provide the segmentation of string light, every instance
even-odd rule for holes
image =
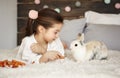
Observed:
[[[116,3],[115,6],[116,9],[120,9],[120,3]]]
[[[35,5],[36,4],[40,4],[40,0],[34,0]]]
[[[72,8],[71,7],[67,5],[64,9],[66,12],[70,12]],[[75,2],[75,7],[80,7],[81,6],[81,2],[78,0]],[[120,3],[117,3],[113,6],[117,9],[120,9]],[[42,2],[39,0],[34,0],[35,5],[36,4],[40,4]],[[110,4],[111,2],[111,0],[104,0],[105,5],[106,4]],[[59,14],[61,10],[59,9],[61,8],[55,8],[54,10],[58,12]],[[49,8],[49,6],[48,5],[44,5],[43,8]]]
[[[76,1],[75,4],[76,7],[80,7],[81,6],[81,2],[80,1]]]
[[[43,8],[49,8],[49,6],[48,5],[44,5]]]
[[[71,11],[71,7],[70,6],[66,6],[65,9],[66,12],[70,12]]]
[[[106,4],[110,4],[111,2],[111,0],[104,0],[105,5]]]
[[[59,8],[55,8],[54,10],[59,13],[60,13],[60,9]]]

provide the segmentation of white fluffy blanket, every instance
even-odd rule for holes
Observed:
[[[25,66],[17,68],[9,68],[5,67],[5,68],[0,67],[0,78],[120,78],[120,53],[119,51],[115,51],[111,50],[109,52],[109,56],[107,60],[93,60],[88,62],[82,63],[78,63],[74,61],[71,57],[70,51],[68,50],[66,50],[66,58],[62,60],[58,60],[53,62],[38,64],[29,64]],[[16,54],[17,54],[16,50],[0,50],[0,60],[9,59],[15,59]]]

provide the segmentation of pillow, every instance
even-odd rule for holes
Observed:
[[[85,18],[80,18],[80,19],[66,20],[64,20],[63,28],[62,29],[60,33],[60,37],[62,41],[66,43],[69,48],[69,46],[72,40],[76,39],[78,33],[81,33],[84,26],[85,26],[86,20]]]
[[[87,23],[98,24],[107,24],[120,25],[120,14],[105,14],[92,11],[89,11],[85,12],[86,21]]]
[[[116,50],[120,50],[120,25],[111,25],[97,24],[88,24],[85,32],[85,40],[86,42],[92,40],[97,40],[102,41],[107,45],[108,49]]]

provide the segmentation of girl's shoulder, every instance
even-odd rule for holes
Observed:
[[[27,36],[23,38],[22,41],[26,41],[30,40],[30,36]]]
[[[34,35],[30,35],[32,36],[27,36],[23,38],[22,42],[35,42]]]

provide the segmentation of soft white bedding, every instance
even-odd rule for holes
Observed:
[[[109,56],[107,60],[100,60],[102,61],[97,60],[93,60],[88,62],[82,63],[78,63],[72,60],[71,55],[69,50],[66,50],[66,58],[62,60],[59,60],[52,62],[40,64],[28,64],[25,66],[17,68],[9,68],[5,67],[5,68],[0,67],[0,78],[120,78],[120,52],[118,51],[109,50]],[[0,60],[9,59],[9,60],[14,59],[17,53],[17,49],[13,50],[0,50]]]

